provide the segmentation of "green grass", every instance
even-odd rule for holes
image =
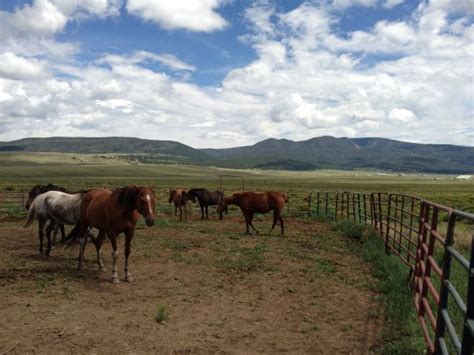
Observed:
[[[169,308],[165,305],[161,304],[159,306],[155,316],[155,321],[161,324],[163,324],[168,320],[170,312]]]
[[[334,228],[344,234],[352,245],[357,254],[372,264],[372,274],[377,280],[376,284],[371,286],[381,294],[385,310],[384,345],[378,352],[385,354],[418,354],[423,352],[425,346],[412,301],[412,292],[407,283],[408,270],[395,255],[387,256],[384,251],[384,242],[368,228],[358,225],[352,224],[352,234],[351,230],[351,222],[343,221],[335,224]]]

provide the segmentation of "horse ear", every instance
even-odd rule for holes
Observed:
[[[126,187],[121,188],[118,197],[118,201],[121,207],[127,211],[133,209],[135,206],[135,201],[139,191],[135,186],[124,186]]]

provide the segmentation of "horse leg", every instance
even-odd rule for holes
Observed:
[[[280,217],[280,211],[279,211],[275,209],[274,211],[273,218],[273,223],[270,231],[270,235],[273,232],[274,228],[278,221]]]
[[[204,207],[201,203],[200,205],[201,213],[202,214],[201,219],[202,220],[204,220]]]
[[[134,281],[129,271],[129,258],[131,251],[131,242],[133,238],[134,234],[134,230],[132,228],[131,230],[127,230],[125,233],[125,262],[124,266],[125,276],[125,281],[130,282]]]
[[[182,210],[182,206],[179,206],[180,216],[179,222],[180,221],[182,221],[182,217],[183,213]]]
[[[107,233],[107,235],[111,243],[112,249],[112,257],[113,261],[112,272],[112,282],[113,284],[117,284],[120,282],[119,277],[117,271],[117,258],[118,260],[117,244],[116,240],[117,234],[113,233]]]
[[[83,236],[82,244],[80,244],[80,251],[78,259],[78,271],[80,271],[83,269],[83,265],[84,257],[85,247],[87,243],[87,239],[88,235],[87,226],[85,226],[81,225],[81,228],[78,237],[79,241]]]
[[[252,223],[253,217],[254,214],[252,213],[250,213],[249,218],[249,224],[256,233],[257,234],[259,234],[259,231],[254,227]]]
[[[283,237],[284,233],[284,224],[283,219],[280,215],[279,218],[279,220],[281,228],[281,234]]]
[[[53,230],[56,230],[57,223],[52,220],[51,220],[49,225],[46,229],[47,243],[48,241],[47,251],[46,249],[45,255],[49,256],[52,249],[52,241],[51,234]]]
[[[205,205],[206,219],[208,219],[208,205]]]
[[[61,233],[61,242],[64,242],[65,238],[65,229],[64,224],[59,224],[59,228]]]
[[[174,215],[176,218],[177,214],[177,206],[175,203],[175,208]]]
[[[100,230],[98,235],[95,240],[94,243],[96,247],[97,257],[97,262],[99,270],[99,271],[103,272],[106,271],[106,270],[103,263],[102,256],[102,249],[101,251],[102,246],[105,236],[105,232],[101,230]]]
[[[248,235],[250,234],[249,229],[249,225],[251,224],[252,214],[250,213],[244,213],[244,216],[246,224],[246,234]]]
[[[38,233],[40,245],[39,248],[40,254],[43,254],[43,245],[44,233],[44,229],[46,221],[38,219]]]
[[[187,223],[187,206],[185,202],[184,207],[185,220]]]

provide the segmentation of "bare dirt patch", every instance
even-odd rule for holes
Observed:
[[[287,236],[272,235],[244,236],[242,218],[232,217],[223,220],[178,222],[161,216],[160,222],[151,229],[139,227],[132,245],[131,271],[136,281],[130,284],[123,281],[118,286],[111,283],[111,260],[109,243],[104,245],[105,273],[98,272],[95,263],[95,249],[91,244],[86,247],[86,271],[76,272],[77,247],[64,251],[59,247],[53,250],[50,257],[39,256],[36,228],[23,229],[20,222],[4,222],[0,228],[0,352],[13,348],[10,353],[40,352],[44,353],[63,352],[134,353],[138,352],[193,353],[268,353],[279,352],[302,353],[366,353],[380,344],[383,314],[372,288],[374,281],[370,275],[370,266],[351,253],[349,244],[323,224],[301,220],[287,220]],[[269,222],[259,219],[256,224],[263,230],[268,230]],[[123,247],[121,243],[119,267],[123,267]],[[166,313],[157,318],[160,309]]]

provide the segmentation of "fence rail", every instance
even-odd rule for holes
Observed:
[[[413,300],[428,354],[448,354],[450,350],[463,355],[472,354],[474,334],[474,234],[463,252],[455,248],[456,225],[460,222],[474,224],[474,214],[453,209],[418,197],[401,194],[380,192],[366,193],[288,190],[286,192],[289,198],[285,211],[288,215],[313,217],[320,216],[334,220],[348,220],[360,224],[370,225],[384,241],[386,253],[395,254],[409,270],[410,284],[413,291]],[[28,195],[26,186],[13,191],[0,191],[0,213],[14,209],[23,211]],[[171,214],[171,209],[168,200],[170,186],[154,186],[157,202],[157,213]],[[461,269],[465,276],[458,280],[453,280],[453,268]],[[457,323],[458,318],[462,318],[462,333],[458,331],[460,327]],[[453,317],[454,312],[459,312],[461,317]],[[226,190],[226,194],[233,193]]]

